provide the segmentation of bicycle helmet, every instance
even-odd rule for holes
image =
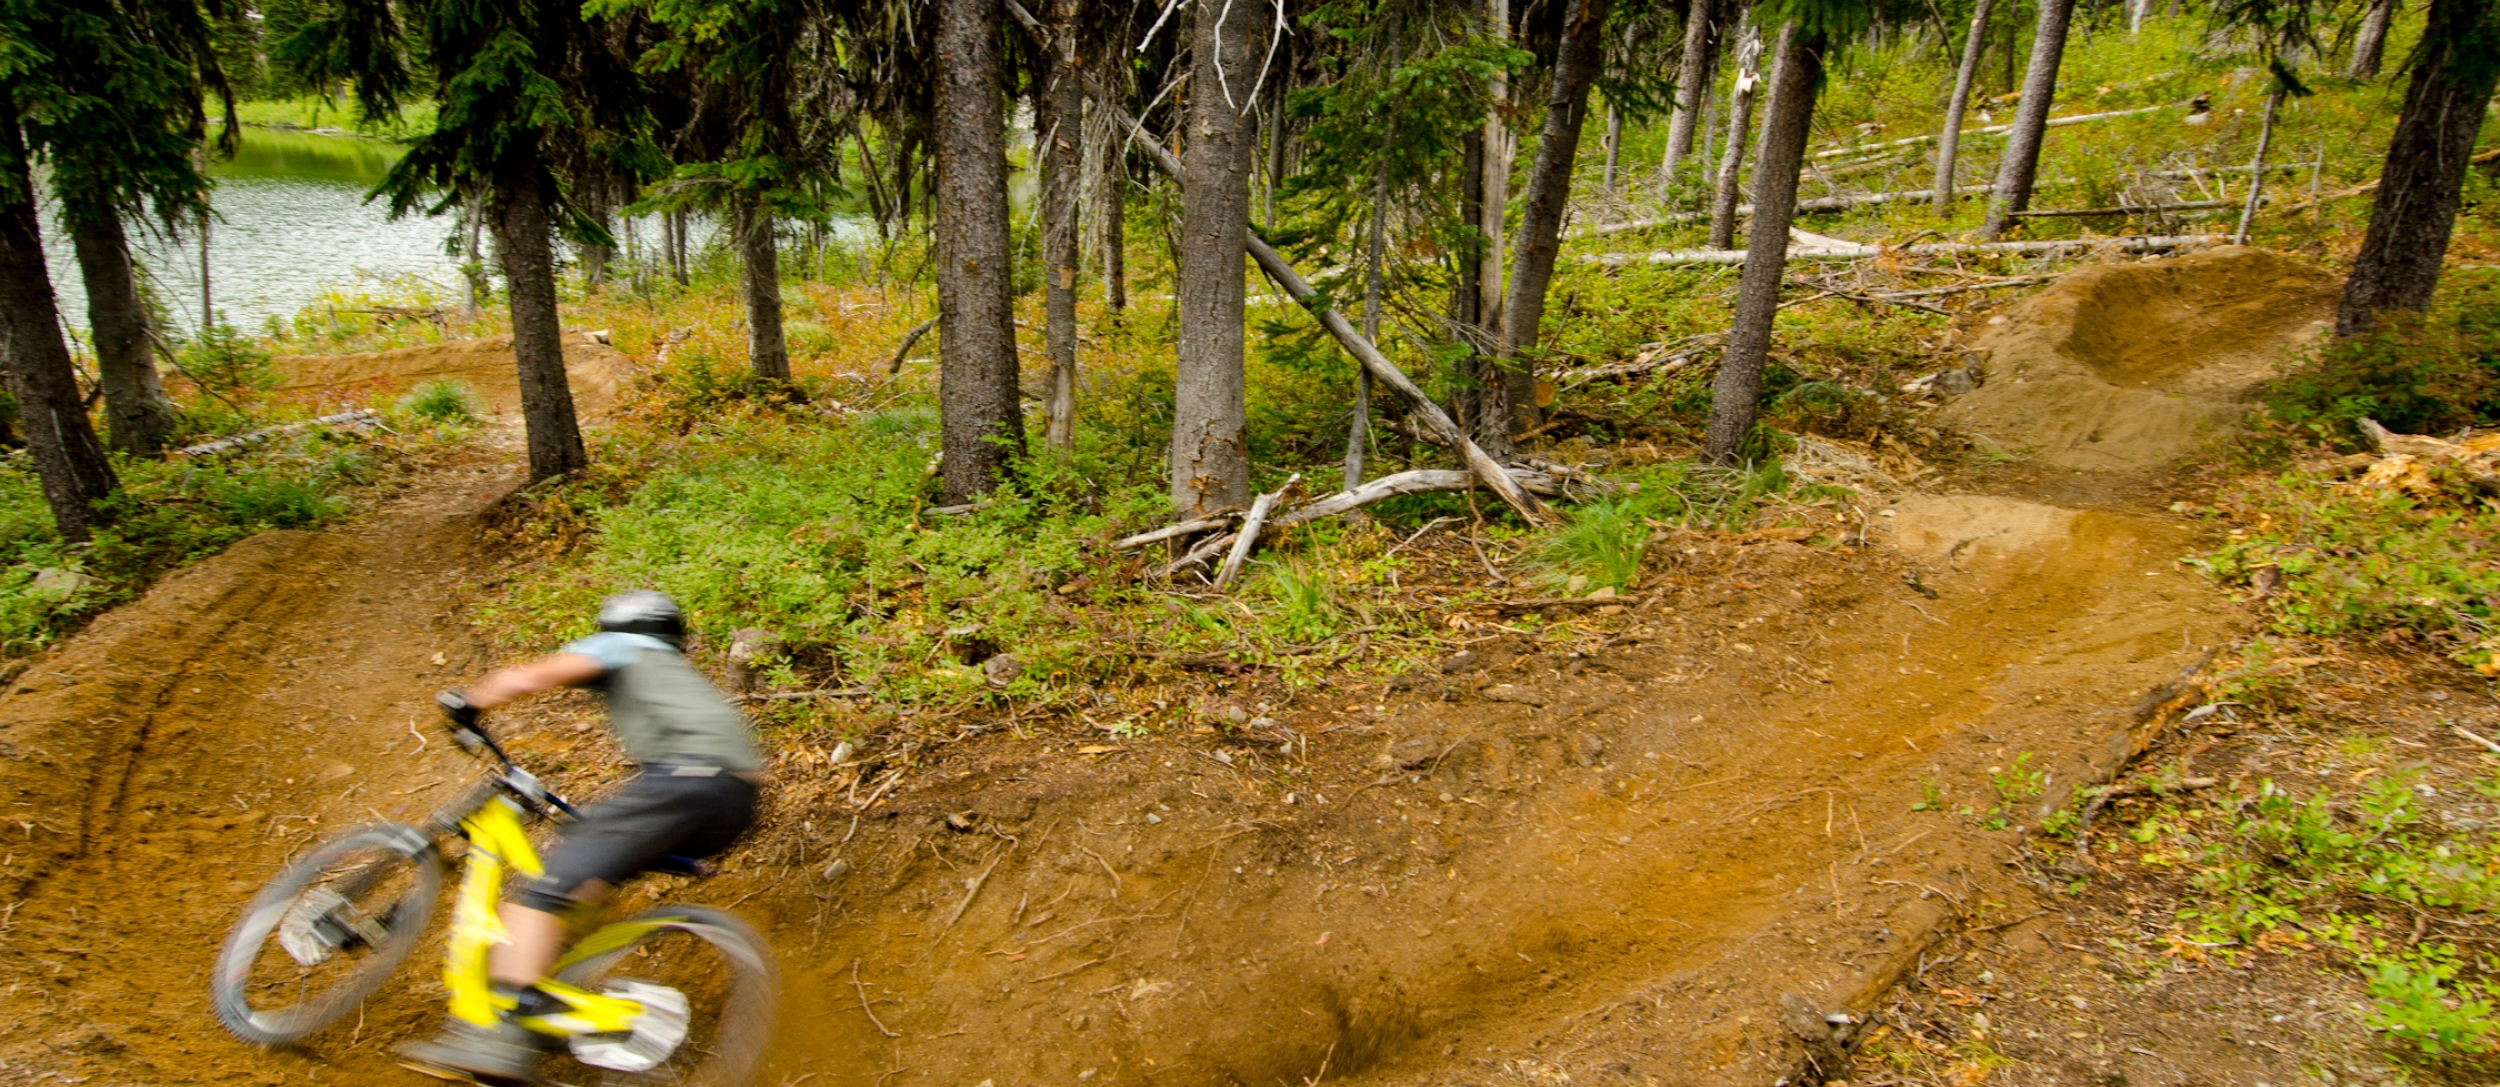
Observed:
[[[635,590],[611,596],[603,602],[598,615],[598,628],[604,632],[642,634],[663,639],[672,645],[682,647],[685,631],[683,616],[677,604],[666,594],[650,590]]]

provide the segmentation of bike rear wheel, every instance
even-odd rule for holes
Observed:
[[[387,981],[422,935],[441,888],[444,864],[433,842],[415,827],[384,823],[348,833],[305,854],[270,881],[244,911],[224,941],[212,978],[214,1011],[222,1024],[241,1040],[265,1047],[293,1043],[337,1020]]]
[[[665,904],[590,934],[571,953],[581,958],[559,966],[556,979],[581,988],[632,997],[652,1006],[655,988],[671,1009],[665,1029],[626,1035],[577,1037],[572,1042],[573,1059],[584,1063],[588,1080],[560,1074],[554,1078],[568,1082],[594,1081],[618,1087],[670,1084],[741,1087],[754,1076],[769,1041],[776,1001],[777,975],[768,946],[755,930],[734,915],[703,907]],[[631,1072],[609,1067],[628,1054],[637,1054],[651,1065]]]

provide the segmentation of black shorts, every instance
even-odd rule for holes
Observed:
[[[584,809],[582,818],[564,831],[561,842],[545,856],[544,874],[514,896],[517,904],[558,914],[574,906],[582,886],[594,879],[613,887],[671,857],[698,860],[720,854],[732,846],[754,821],[757,786],[725,770],[696,775],[686,769],[653,765],[613,795]]]

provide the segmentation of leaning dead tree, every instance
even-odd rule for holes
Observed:
[[[1305,308],[1374,379],[1407,402],[1410,412],[1464,460],[1472,476],[1531,524],[1547,524],[1553,519],[1542,503],[1513,477],[1512,471],[1475,443],[1443,409],[1367,339],[1255,232],[1246,236],[1246,248],[1255,262],[1288,296]],[[1131,135],[1135,146],[1158,168],[1178,182],[1183,176],[1182,162],[1133,116],[1110,105],[1108,99],[1096,94],[1096,101]],[[1050,35],[1018,0],[1003,0],[1008,11],[1034,38],[1047,44]]]

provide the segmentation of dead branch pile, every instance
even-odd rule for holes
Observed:
[[[2454,441],[2424,436],[2393,433],[2373,419],[2362,419],[2359,425],[2375,453],[2358,454],[2343,461],[2342,468],[2359,474],[2346,485],[2359,489],[2393,489],[2427,497],[2440,489],[2429,469],[2441,466],[2461,473],[2485,494],[2500,495],[2500,432],[2465,435]]]

